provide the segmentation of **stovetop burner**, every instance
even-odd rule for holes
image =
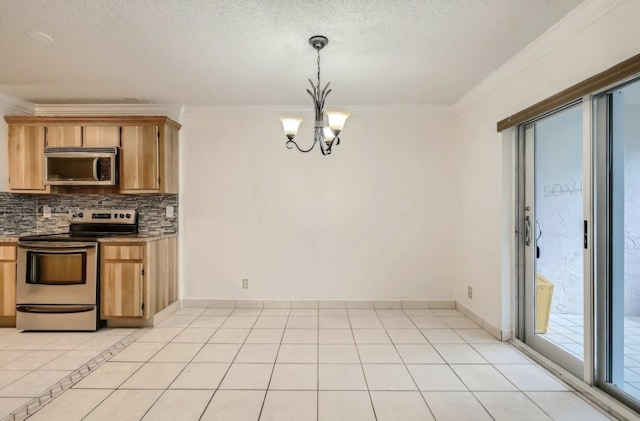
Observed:
[[[104,209],[98,210],[82,210],[72,213],[72,218],[68,233],[59,233],[38,235],[21,237],[18,241],[22,242],[39,241],[37,242],[48,241],[68,242],[73,241],[95,241],[100,238],[134,234],[138,233],[138,224],[137,211],[134,210]]]

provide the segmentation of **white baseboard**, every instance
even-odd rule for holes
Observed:
[[[275,300],[245,299],[238,300],[230,299],[181,299],[181,307],[186,308],[190,307],[203,308],[283,308],[310,309],[316,308],[329,309],[422,309],[456,309],[456,301],[447,299],[425,300],[404,300],[400,299],[390,300],[285,300],[273,299]]]
[[[480,326],[498,340],[502,341],[506,341],[512,338],[512,330],[503,330],[494,326],[488,322],[478,314],[469,309],[460,302],[456,302],[456,309],[467,316],[471,320]]]

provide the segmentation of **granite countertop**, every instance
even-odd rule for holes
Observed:
[[[140,242],[161,240],[162,239],[176,237],[178,233],[141,233],[139,234],[123,235],[121,236],[101,238],[97,242]],[[28,234],[16,235],[12,235],[0,236],[0,243],[17,243],[20,237]]]
[[[121,235],[113,237],[107,237],[98,239],[98,242],[110,242],[108,243],[117,242],[140,242],[161,240],[162,239],[176,237],[178,233],[138,233],[140,234]]]
[[[17,243],[20,236],[21,235],[11,235],[7,236],[0,236],[0,243]]]

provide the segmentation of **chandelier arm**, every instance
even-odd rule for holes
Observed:
[[[313,94],[310,93],[314,98],[317,94],[318,90],[311,80],[312,79],[308,79],[309,82],[313,90]],[[307,91],[309,91],[308,89]]]
[[[292,149],[292,146],[289,145],[292,144],[301,152],[306,153],[311,151],[314,147],[316,143],[316,141],[314,138],[314,142],[310,148],[306,150],[300,148],[298,144],[293,140],[288,140],[285,145],[288,149]]]
[[[324,133],[322,128],[320,127],[316,127],[314,131],[314,144],[317,143],[319,144],[319,147],[321,151],[322,155],[326,155],[327,153],[325,148],[323,144],[325,143],[324,140]]]

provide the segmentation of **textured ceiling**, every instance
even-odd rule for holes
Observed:
[[[0,0],[0,7],[0,91],[38,103],[138,102],[201,105],[299,105],[311,102],[306,93],[307,78],[316,78],[316,52],[306,43],[310,35],[323,34],[331,40],[322,53],[322,80],[331,82],[334,89],[327,102],[334,104],[451,104],[579,4],[582,0],[199,0]],[[50,35],[54,43],[45,43],[26,36],[26,31],[40,31]]]

